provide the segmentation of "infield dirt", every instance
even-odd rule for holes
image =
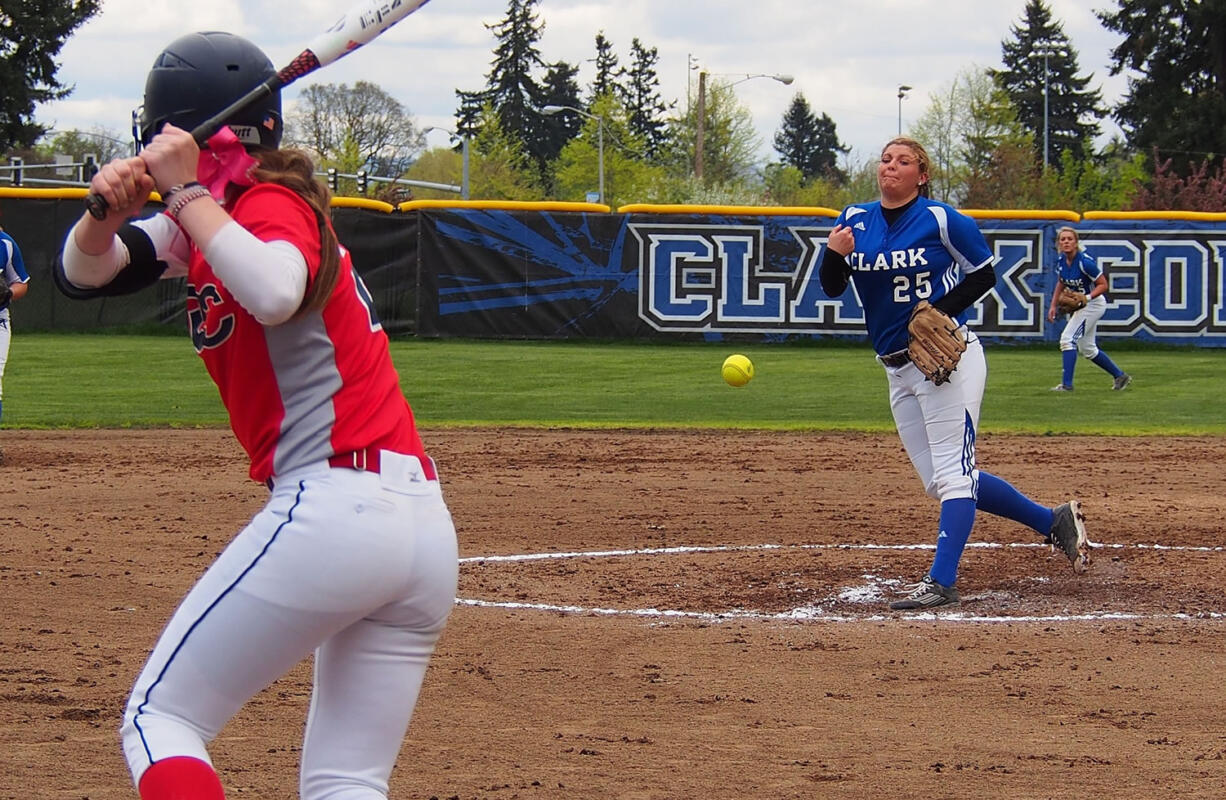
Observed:
[[[462,543],[460,599],[438,648],[392,783],[392,798],[946,798],[1223,797],[1226,780],[1226,616],[1222,593],[1225,438],[980,437],[980,464],[1044,503],[1082,498],[1096,549],[1089,573],[1080,577],[1018,525],[981,514],[960,574],[961,607],[921,618],[886,611],[890,591],[921,576],[931,560],[935,515],[894,435],[716,432],[441,429],[424,432],[440,470]],[[130,685],[175,603],[265,498],[228,430],[2,432],[6,494],[0,562],[0,799],[111,800],[135,798],[118,745],[117,724]],[[249,704],[213,744],[212,753],[230,798],[296,798],[297,762],[309,691],[310,663],[304,663]],[[551,558],[496,560],[524,554],[554,554]]]

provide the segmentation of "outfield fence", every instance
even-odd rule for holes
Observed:
[[[561,339],[570,338],[783,341],[805,338],[864,337],[864,313],[853,291],[834,299],[823,294],[818,277],[821,250],[838,212],[828,208],[627,205],[614,211],[600,204],[473,201],[409,201],[398,206],[357,198],[336,198],[333,211],[339,238],[351,253],[386,330],[394,336]],[[1049,323],[1045,317],[1055,280],[1056,230],[1066,224],[1077,228],[1085,250],[1102,265],[1109,279],[1109,307],[1099,326],[1099,337],[1226,347],[1226,214],[971,210],[995,255],[996,286],[972,311],[970,323],[982,337],[1003,342],[1040,342],[1057,340],[1064,322]],[[51,273],[63,236],[80,215],[84,189],[0,189],[1,224],[21,245],[32,280],[30,293],[13,312],[25,330],[75,330],[137,325],[183,325],[186,290],[180,279],[130,297],[69,301],[52,288]]]

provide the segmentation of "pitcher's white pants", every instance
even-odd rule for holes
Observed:
[[[974,334],[967,332],[967,349],[948,382],[939,386],[925,379],[923,374],[912,362],[896,368],[886,367],[891,410],[904,447],[929,496],[941,500],[978,497],[978,473],[975,454],[975,441],[987,371],[982,345]]]

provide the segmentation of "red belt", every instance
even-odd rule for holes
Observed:
[[[348,468],[360,471],[380,472],[380,450],[365,448],[365,449],[334,455],[328,459],[329,465],[333,467]]]
[[[380,473],[380,456],[381,450],[373,448],[366,448],[359,450],[335,455],[329,458],[328,462],[331,467],[345,468],[376,473]],[[437,480],[437,474],[433,460],[422,455],[421,460],[422,470],[427,480]]]

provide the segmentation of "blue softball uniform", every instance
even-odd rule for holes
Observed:
[[[24,261],[20,249],[13,238],[5,232],[0,231],[0,272],[8,283],[25,283],[29,281],[29,276],[24,265]]]
[[[1059,278],[1062,284],[1069,289],[1088,295],[1093,289],[1102,271],[1096,260],[1083,251],[1079,251],[1070,263],[1062,253],[1058,258],[1059,270]]]
[[[991,264],[993,255],[975,222],[948,205],[925,197],[921,197],[891,226],[887,224],[879,201],[847,206],[835,222],[853,229],[855,249],[844,258],[851,270],[851,279],[865,312],[866,327],[874,349],[880,356],[905,349],[908,343],[907,324],[914,306],[922,299],[934,303],[956,286],[964,276]],[[956,317],[959,325],[966,323],[964,312]]]

